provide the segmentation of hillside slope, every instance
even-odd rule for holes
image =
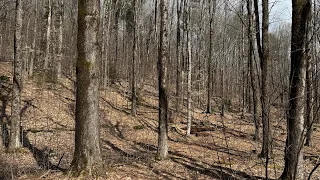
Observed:
[[[101,142],[106,174],[98,179],[238,179],[260,179],[264,177],[265,160],[258,158],[261,142],[253,142],[254,125],[251,119],[251,115],[247,114],[243,117],[236,110],[232,113],[228,113],[222,118],[218,113],[210,115],[202,113],[201,109],[194,109],[192,134],[189,138],[184,136],[186,124],[186,110],[169,125],[169,159],[161,162],[155,161],[155,157],[157,145],[157,91],[152,87],[146,85],[142,88],[136,117],[130,116],[130,99],[127,91],[128,83],[122,82],[100,91]],[[25,82],[23,97],[22,111],[25,148],[20,153],[14,154],[6,153],[1,140],[0,147],[0,179],[36,179],[40,178],[53,179],[70,179],[67,170],[72,160],[74,145],[74,113],[75,103],[73,85],[72,80],[64,79],[55,84],[41,82],[36,78]],[[274,129],[274,154],[268,167],[270,176],[274,178],[279,177],[283,167],[283,155],[286,134],[285,125],[285,120],[281,118],[282,113],[274,108],[272,118]],[[318,161],[320,153],[320,146],[305,149],[306,175]],[[11,76],[10,64],[0,63],[0,75]],[[320,129],[316,127],[314,138],[314,145],[320,144]],[[320,170],[316,170],[313,179],[320,179]],[[10,116],[10,105],[5,113]]]

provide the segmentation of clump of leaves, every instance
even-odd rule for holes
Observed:
[[[10,77],[2,75],[0,77],[0,82],[1,84],[6,83],[8,83],[10,81]]]

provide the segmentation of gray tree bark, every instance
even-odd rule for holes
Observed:
[[[33,42],[32,42],[30,61],[28,67],[28,76],[31,77],[33,76],[34,67],[34,63],[36,56],[36,44],[37,36],[36,36],[38,28],[38,0],[35,0],[35,11],[34,26],[33,35],[34,33]]]
[[[14,37],[14,65],[13,70],[14,68],[13,77],[12,97],[11,118],[11,122],[9,142],[9,150],[13,150],[22,147],[21,139],[21,117],[20,113],[21,109],[21,94],[23,85],[22,82],[22,73],[23,69],[22,64],[23,63],[21,58],[22,50],[22,42],[21,38],[22,32],[22,7],[21,0],[16,0],[15,28]]]
[[[285,152],[285,167],[280,179],[293,180],[300,180],[304,179],[303,152],[304,129],[305,107],[305,97],[306,75],[306,59],[304,49],[305,51],[306,35],[306,29],[307,21],[309,17],[311,8],[311,0],[292,0],[292,27],[291,50],[291,60],[290,83],[290,90],[288,110],[287,125],[287,136]]]
[[[257,88],[255,78],[256,80],[256,74],[254,68],[254,44],[253,29],[253,25],[252,20],[253,22],[252,11],[252,0],[247,0],[247,4],[248,20],[248,29],[249,49],[249,57],[248,55],[249,60],[249,64],[251,79],[251,83],[253,103],[253,119],[255,126],[255,128],[254,139],[257,140],[259,139],[259,127],[258,110],[258,99]]]
[[[212,84],[213,78],[212,69],[213,55],[213,51],[214,45],[213,47],[214,29],[214,19],[216,8],[216,0],[211,0],[213,1],[210,1],[209,13],[210,17],[210,39],[208,63],[208,67],[207,71],[208,75],[207,90],[207,106],[206,111],[207,113],[211,113],[212,109],[211,99],[212,97]]]
[[[309,33],[313,31],[309,30],[307,30],[306,40],[307,42],[305,47],[306,65],[306,117],[305,121],[306,133],[306,140],[305,145],[308,146],[312,146],[312,136],[314,119],[313,118],[313,105],[314,101],[313,88],[313,80],[312,82],[313,76],[312,77],[313,72],[312,63],[312,59],[310,51],[310,44],[312,40],[311,39],[311,33]],[[307,29],[308,29],[312,26],[309,25],[311,24],[309,20],[307,24]]]
[[[64,0],[60,0],[59,5],[59,13],[58,18],[59,24],[58,41],[57,59],[57,63],[56,70],[57,79],[60,79],[62,74],[62,69],[63,51],[62,52],[63,44],[63,24],[64,16],[63,18],[64,11],[63,6],[64,8]]]
[[[182,102],[181,89],[181,57],[180,51],[181,41],[181,18],[182,4],[183,0],[180,1],[180,4],[179,1],[180,0],[177,0],[177,8],[176,6],[177,14],[177,31],[176,54],[177,61],[176,68],[176,113],[179,114],[180,110],[180,106]]]
[[[191,107],[192,103],[192,49],[191,40],[191,36],[190,19],[191,13],[189,1],[188,0],[187,7],[188,11],[187,34],[187,50],[188,54],[187,59],[187,66],[188,64],[187,71],[188,71],[187,78],[187,115],[188,113],[187,122],[187,130],[186,134],[187,136],[190,135],[191,131],[192,119],[192,111]]]
[[[265,175],[268,180],[268,172],[269,156],[272,152],[272,147],[271,126],[269,116],[269,110],[270,106],[269,101],[268,87],[269,79],[269,37],[268,33],[269,23],[269,9],[268,0],[262,0],[262,43],[261,45],[260,30],[260,24],[259,15],[258,0],[254,0],[254,8],[256,32],[256,40],[260,62],[261,72],[261,80],[260,84],[261,92],[261,97],[262,121],[263,126],[262,130],[263,134],[263,139],[261,152],[258,157],[266,158],[265,169]]]
[[[50,0],[48,0],[48,6],[49,10],[48,11],[47,24],[46,41],[46,48],[44,64],[44,70],[46,71],[48,70],[49,62],[51,59],[50,46],[51,48],[51,32],[52,16],[52,1]]]
[[[160,0],[160,27],[159,31],[160,35],[159,43],[160,43],[158,51],[158,60],[157,64],[158,74],[159,98],[159,115],[158,138],[158,142],[157,159],[161,160],[167,158],[168,154],[168,99],[167,84],[166,80],[167,76],[167,72],[168,50],[168,33],[167,29],[168,9],[168,0]]]
[[[99,87],[99,75],[98,62],[101,57],[100,49],[98,43],[99,20],[100,16],[100,0],[78,0],[78,40],[77,44],[78,56],[76,66],[76,76],[77,80],[76,93],[75,136],[75,148],[73,160],[71,165],[71,169],[74,175],[78,175],[84,172],[90,175],[92,175],[98,172],[102,164],[102,160],[100,146],[100,127],[98,101],[99,95],[98,91]]]
[[[137,35],[136,30],[137,26],[136,5],[136,0],[133,0],[133,20],[132,30],[133,31],[132,34],[133,39],[132,43],[132,69],[131,80],[132,78],[131,87],[131,95],[132,100],[131,107],[131,114],[132,116],[136,116],[137,110],[137,102],[136,83],[136,60],[138,56],[138,51],[136,39],[137,39]]]

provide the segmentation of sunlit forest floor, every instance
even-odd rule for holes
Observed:
[[[119,82],[100,92],[101,144],[105,173],[99,179],[226,179],[260,179],[265,177],[265,159],[257,158],[261,148],[261,140],[257,142],[253,141],[254,125],[250,114],[242,115],[237,104],[233,103],[223,118],[218,112],[211,114],[205,114],[199,109],[194,109],[192,135],[185,138],[186,118],[186,108],[183,109],[181,115],[173,118],[174,122],[169,124],[169,159],[160,162],[155,160],[157,145],[157,119],[158,115],[157,106],[157,92],[155,88],[147,85],[141,87],[138,104],[138,113],[136,117],[130,116],[130,99],[126,82]],[[68,174],[68,168],[72,159],[74,147],[74,115],[75,101],[72,80],[65,79],[55,84],[41,82],[38,78],[25,81],[23,96],[22,110],[24,150],[16,154],[6,153],[1,140],[0,147],[0,179],[71,179]],[[282,172],[285,140],[286,134],[284,112],[273,107],[271,118],[273,125],[274,148],[272,157],[269,161],[268,170],[270,178],[278,178]],[[320,127],[316,124],[313,139],[314,147],[305,147],[305,157],[306,177],[319,160],[320,150]],[[0,75],[11,76],[9,64],[1,63],[0,68]],[[316,170],[312,179],[320,179],[320,170]],[[10,106],[8,105],[6,114],[10,116]]]

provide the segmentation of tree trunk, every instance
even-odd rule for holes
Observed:
[[[211,0],[213,1],[210,1],[209,13],[210,17],[210,36],[209,40],[210,39],[208,63],[208,73],[207,92],[207,104],[206,113],[211,113],[212,111],[211,99],[212,97],[212,84],[213,79],[212,71],[213,53],[213,45],[214,27],[214,19],[216,4],[216,0]]]
[[[100,58],[100,49],[98,43],[99,20],[100,14],[99,0],[78,0],[78,41],[77,43],[78,55],[76,67],[76,74],[77,82],[76,93],[75,136],[75,148],[73,160],[71,165],[71,169],[74,175],[79,175],[84,172],[87,174],[92,175],[98,173],[99,169],[102,164],[102,160],[100,146],[100,127],[98,102],[99,92],[98,93],[99,85],[98,62]]]
[[[268,159],[270,154],[272,151],[272,145],[271,128],[269,116],[269,96],[268,92],[269,72],[269,39],[268,31],[269,23],[269,17],[268,0],[263,0],[262,3],[262,16],[263,14],[262,23],[262,59],[260,59],[261,73],[262,77],[261,82],[261,98],[262,112],[263,134],[263,140],[262,149],[259,157],[263,157]]]
[[[187,87],[187,115],[188,113],[187,122],[187,130],[186,134],[187,136],[190,135],[191,130],[192,118],[192,111],[191,107],[192,99],[192,52],[191,39],[190,24],[190,18],[191,14],[189,1],[187,4],[188,12],[187,32],[187,48],[188,54],[187,58],[188,62],[187,61],[188,68]]]
[[[312,56],[314,65],[313,66],[313,77],[317,77],[318,69],[319,68],[318,59],[319,59],[318,52],[316,44],[317,44],[317,37],[315,34],[312,40]],[[314,97],[313,116],[314,120],[312,121],[315,123],[320,123],[319,112],[318,107],[320,107],[319,101],[320,99],[319,95]],[[319,17],[318,12],[318,10],[316,6],[316,0],[314,0],[313,3],[313,26],[312,30],[314,34],[318,29],[317,25]],[[319,81],[315,80],[314,82],[313,95],[318,94],[319,84],[318,86]],[[318,36],[319,38],[319,33]]]
[[[253,100],[253,119],[255,127],[254,139],[257,140],[259,140],[259,127],[258,110],[258,97],[256,84],[255,77],[256,79],[256,74],[254,70],[254,44],[253,31],[252,26],[253,28],[252,19],[252,0],[247,0],[248,21],[248,29],[249,49],[249,64],[251,79],[251,84]]]
[[[179,0],[177,0],[177,32],[176,55],[177,60],[176,69],[176,113],[179,114],[181,102],[182,102],[181,93],[181,62],[180,55],[181,37],[181,17],[182,5],[181,5],[183,0],[181,0],[180,4],[179,5]]]
[[[167,75],[167,71],[168,49],[168,33],[167,29],[168,9],[168,2],[165,0],[160,0],[160,39],[159,44],[160,42],[158,53],[158,60],[157,64],[158,68],[158,75],[159,97],[159,116],[158,139],[158,145],[157,158],[160,160],[167,158],[168,152],[168,96],[166,80]]]
[[[258,51],[258,53],[260,61],[263,59],[263,55],[261,43],[260,30],[260,22],[259,11],[258,0],[254,0],[254,6],[255,22],[255,30],[256,40]]]
[[[23,48],[22,52],[21,57],[22,55],[23,65],[22,63],[23,70],[22,77],[23,75],[22,79],[24,80],[28,78],[28,76],[24,76],[28,73],[28,68],[27,68],[29,63],[30,51],[30,47],[28,46],[30,33],[30,30],[29,30],[31,18],[29,16],[28,19],[26,29],[26,33],[24,37],[24,44],[22,50]]]
[[[64,5],[63,2],[65,0],[60,0],[59,7],[59,25],[58,42],[57,60],[56,72],[57,74],[57,79],[59,80],[61,78],[62,70],[62,66],[63,54],[62,50],[63,46],[63,20],[64,8],[63,10]]]
[[[46,72],[44,73],[47,73],[48,68],[49,64],[49,62],[51,59],[50,46],[51,48],[51,31],[52,15],[52,4],[51,0],[48,0],[48,7],[49,7],[47,20],[47,24],[46,41],[46,48],[44,64],[44,69]]]
[[[12,101],[11,114],[11,124],[10,131],[9,146],[9,150],[13,150],[22,147],[21,139],[21,117],[20,113],[21,109],[21,94],[23,85],[22,82],[22,63],[23,63],[21,58],[22,50],[22,43],[21,39],[22,29],[22,7],[21,0],[16,0],[15,28],[14,37],[14,65],[13,70],[14,68],[13,77]]]
[[[133,39],[132,44],[132,71],[131,78],[132,80],[131,85],[132,95],[131,114],[132,116],[136,116],[137,103],[136,84],[136,63],[137,65],[136,60],[138,56],[137,39],[137,35],[136,30],[137,26],[136,5],[136,0],[133,0],[133,14],[132,31],[133,29],[132,35]]]
[[[307,30],[311,28],[310,23],[311,25],[310,21],[307,22],[306,33],[306,43],[305,47],[306,65],[306,118],[305,122],[306,132],[306,140],[305,145],[308,146],[312,146],[312,135],[313,129],[312,131],[314,121],[313,116],[313,102],[314,104],[313,98],[314,100],[313,93],[313,84],[312,79],[313,79],[312,75],[313,71],[312,64],[312,59],[310,51],[310,44],[312,41],[311,33],[309,33],[313,31],[309,30]]]
[[[38,0],[35,0],[35,13],[34,28],[33,35],[34,33],[33,38],[32,47],[30,60],[28,68],[28,76],[31,77],[33,76],[34,64],[34,63],[36,56],[36,43],[37,35],[36,37],[37,32],[38,22]]]
[[[292,27],[291,50],[290,92],[288,109],[287,126],[287,136],[285,152],[285,167],[280,179],[293,180],[300,179],[304,179],[303,152],[303,144],[305,104],[305,100],[306,66],[306,59],[304,50],[306,41],[306,25],[310,14],[311,4],[311,0],[293,0],[292,3]]]

